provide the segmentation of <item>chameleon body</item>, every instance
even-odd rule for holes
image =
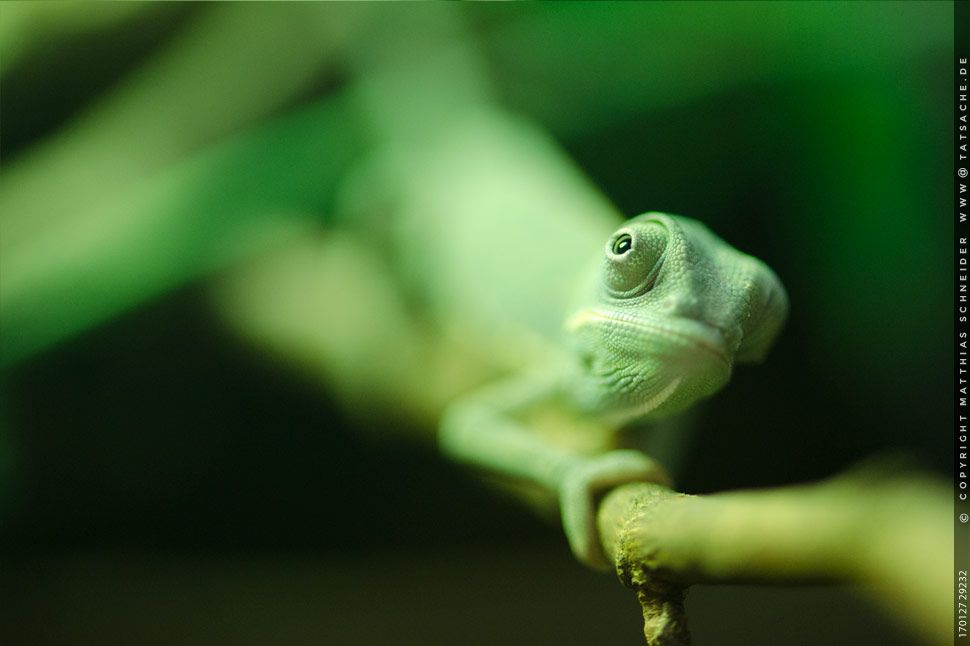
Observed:
[[[532,126],[487,110],[444,127],[433,141],[386,150],[357,178],[353,212],[379,215],[363,219],[386,248],[395,272],[446,341],[482,357],[510,376],[456,398],[441,418],[438,441],[447,455],[493,472],[535,483],[558,494],[565,531],[573,552],[583,562],[602,569],[606,564],[594,525],[594,495],[607,488],[628,481],[668,479],[662,467],[642,453],[629,450],[578,450],[557,444],[531,429],[530,411],[551,404],[606,431],[675,414],[726,385],[735,362],[763,359],[787,316],[787,297],[779,280],[764,263],[729,246],[697,220],[660,213],[647,213],[625,222],[554,145]]]

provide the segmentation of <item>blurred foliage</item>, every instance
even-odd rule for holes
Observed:
[[[473,102],[491,102],[532,118],[549,130],[624,215],[660,209],[702,219],[733,245],[766,260],[785,281],[793,308],[789,324],[766,366],[738,371],[731,386],[696,414],[700,430],[689,452],[680,485],[693,492],[820,478],[876,451],[907,451],[941,472],[949,467],[949,372],[952,341],[944,333],[950,305],[949,140],[952,3],[910,2],[451,4],[273,4],[3,3],[0,7],[0,80],[3,104],[0,146],[0,544],[10,548],[141,547],[167,549],[318,551],[503,542],[511,549],[530,539],[566,550],[557,534],[483,492],[431,453],[401,440],[429,432],[408,421],[366,430],[314,381],[295,377],[266,349],[256,351],[227,329],[208,282],[245,271],[276,251],[314,239],[331,219],[347,169],[389,131],[421,137],[439,115]],[[369,527],[374,504],[390,515],[379,537]]]

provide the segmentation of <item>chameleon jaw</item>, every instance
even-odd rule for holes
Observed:
[[[675,393],[683,381],[683,377],[677,377],[670,382],[659,392],[646,401],[624,410],[618,412],[610,416],[611,422],[616,425],[620,426],[636,419],[642,418],[661,406]]]
[[[650,319],[625,312],[589,309],[578,312],[568,320],[566,329],[577,342],[575,346],[580,358],[580,377],[576,387],[582,398],[584,408],[595,410],[617,425],[649,418],[658,418],[675,413],[721,389],[729,379],[733,364],[723,334],[715,327],[699,321],[680,317]]]

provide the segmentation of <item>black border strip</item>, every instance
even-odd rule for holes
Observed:
[[[970,601],[968,593],[968,578],[970,571],[970,458],[968,432],[970,425],[970,313],[970,203],[970,180],[967,176],[970,169],[970,159],[967,152],[970,139],[970,52],[970,0],[954,0],[954,147],[953,192],[955,259],[955,348],[954,499],[954,644],[970,645]]]

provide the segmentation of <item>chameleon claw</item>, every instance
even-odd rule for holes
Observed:
[[[564,474],[559,489],[563,527],[572,552],[579,561],[594,569],[607,571],[613,566],[604,553],[596,525],[596,510],[597,496],[619,485],[631,482],[656,482],[670,485],[670,477],[659,463],[640,452],[631,450],[617,450],[579,461]]]

